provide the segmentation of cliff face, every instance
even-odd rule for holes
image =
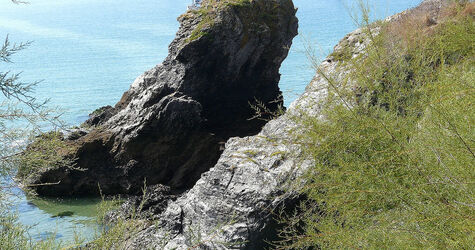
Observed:
[[[321,102],[327,95],[327,80],[318,74],[307,87],[305,93],[291,105],[286,114],[266,124],[258,135],[241,138],[232,138],[226,143],[226,147],[217,164],[202,176],[195,186],[176,200],[169,203],[164,212],[158,215],[159,223],[148,227],[132,237],[125,244],[127,248],[138,249],[145,247],[160,249],[261,249],[264,239],[272,239],[272,215],[276,208],[293,202],[296,198],[292,192],[288,192],[287,187],[300,184],[295,182],[296,178],[312,165],[312,160],[301,156],[301,145],[293,144],[293,134],[298,133],[299,125],[295,118],[303,116],[321,118]],[[325,59],[319,67],[327,76],[331,76],[334,80],[343,79],[351,73],[351,69],[346,68],[335,55],[345,52],[352,57],[363,53],[370,40],[364,31],[357,30],[345,36],[335,48],[335,53]],[[436,22],[442,5],[449,2],[444,0],[427,0],[416,8],[388,18],[387,22],[395,22],[416,12],[424,12]],[[377,33],[380,27],[373,27],[373,32]]]
[[[260,0],[256,1],[203,1],[202,9],[190,10],[179,18],[180,28],[169,48],[169,54],[163,63],[146,72],[136,80],[115,107],[106,107],[96,112],[86,124],[94,126],[88,131],[70,136],[66,143],[70,148],[65,157],[76,158],[76,168],[56,167],[44,170],[28,179],[26,184],[59,183],[55,185],[34,186],[38,194],[51,196],[97,194],[99,184],[104,194],[133,193],[139,191],[145,181],[149,184],[164,184],[176,191],[192,187],[202,174],[216,163],[228,138],[235,136],[245,136],[257,133],[265,123],[259,120],[249,120],[254,114],[249,104],[258,100],[269,104],[270,110],[276,110],[282,102],[279,97],[281,93],[278,87],[280,65],[286,57],[297,30],[296,10],[291,0]]]

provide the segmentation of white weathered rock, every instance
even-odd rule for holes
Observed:
[[[322,75],[318,74],[307,87],[305,92],[299,99],[292,103],[286,114],[268,123],[258,135],[241,138],[231,138],[226,144],[226,148],[216,165],[203,175],[194,187],[168,206],[165,212],[160,215],[160,222],[139,233],[126,242],[128,248],[141,249],[145,247],[159,249],[261,249],[262,240],[268,236],[273,210],[295,198],[292,192],[287,192],[289,186],[299,184],[295,179],[311,166],[313,161],[302,156],[300,146],[294,143],[292,134],[300,128],[295,121],[295,117],[308,116],[321,118],[321,101],[326,98],[328,83]],[[335,51],[349,50],[353,57],[363,53],[365,48],[369,43],[366,33],[359,29],[347,35],[335,48]],[[351,72],[330,55],[319,67],[326,75],[337,81],[347,76]],[[394,21],[414,11],[423,11],[436,12],[442,4],[447,4],[446,0],[429,0],[414,9],[395,16],[387,21]],[[380,29],[375,27],[373,32],[377,33]]]

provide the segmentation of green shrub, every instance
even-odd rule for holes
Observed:
[[[138,207],[133,207],[129,214],[121,213],[125,211],[120,211],[123,200],[119,197],[114,197],[108,200],[102,195],[102,201],[98,206],[97,223],[101,225],[101,230],[97,232],[97,236],[92,242],[88,244],[88,249],[95,249],[99,250],[112,249],[125,249],[127,243],[126,239],[130,238],[135,234],[139,232],[147,222],[140,218],[140,214],[142,211],[143,206],[146,201],[146,184],[144,181],[142,200]]]
[[[1,207],[0,220],[0,248],[7,250],[46,250],[61,249],[60,243],[56,242],[55,237],[50,237],[44,240],[40,241],[36,241],[30,238],[27,233],[27,228],[23,225],[18,222],[15,216],[8,214],[3,213],[5,207]]]
[[[450,7],[455,14],[447,17],[437,25],[430,25],[409,23],[413,30],[406,30],[405,34],[399,33],[389,24],[384,24],[378,35],[370,32],[369,25],[364,28],[372,42],[363,55],[348,62],[349,67],[353,70],[351,78],[341,82],[332,82],[331,76],[324,76],[330,80],[328,98],[324,101],[323,120],[307,117],[300,120],[305,132],[297,136],[299,142],[305,145],[306,153],[315,160],[315,165],[302,177],[305,185],[301,192],[308,200],[301,204],[296,215],[286,219],[288,226],[281,231],[282,241],[276,244],[281,248],[369,248],[373,249],[444,248],[469,249],[473,247],[475,236],[475,181],[475,128],[475,112],[473,103],[475,96],[475,26],[473,15],[465,15],[463,9],[474,5],[470,3]],[[415,16],[396,25],[403,25],[420,18]]]
[[[67,154],[68,146],[64,140],[63,142],[63,135],[59,132],[48,132],[35,137],[32,140],[24,151],[16,157],[18,164],[18,172],[17,177],[21,178],[21,179],[30,177],[41,170],[58,167],[73,167],[74,160],[64,156]]]

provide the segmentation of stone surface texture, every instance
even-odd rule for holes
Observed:
[[[253,11],[234,6],[217,13],[214,25],[205,25],[196,39],[195,27],[203,25],[203,16],[197,18],[189,13],[179,18],[181,26],[176,38],[170,46],[170,54],[164,62],[138,78],[115,107],[103,109],[112,114],[96,114],[92,119],[98,125],[85,135],[71,142],[80,167],[86,168],[84,172],[61,169],[53,169],[44,173],[38,181],[52,183],[59,179],[63,182],[56,188],[45,187],[36,191],[46,194],[59,193],[74,194],[97,187],[97,182],[107,185],[107,191],[128,192],[142,186],[145,177],[148,184],[164,184],[149,188],[149,202],[144,204],[139,197],[130,199],[125,207],[146,204],[147,218],[154,218],[122,242],[118,249],[263,249],[266,240],[272,240],[275,235],[274,211],[283,206],[291,204],[299,197],[292,190],[302,184],[299,178],[313,164],[312,160],[304,156],[302,146],[294,139],[301,128],[297,121],[304,116],[322,120],[322,102],[328,94],[327,76],[338,82],[352,73],[335,55],[339,52],[350,52],[353,58],[364,53],[370,39],[363,30],[359,29],[345,36],[335,48],[335,52],[317,67],[323,74],[316,75],[300,98],[293,102],[285,114],[269,122],[261,129],[262,123],[247,120],[251,114],[247,104],[256,97],[268,103],[280,94],[277,84],[279,77],[278,70],[287,53],[297,29],[294,6],[290,0],[253,0]],[[432,22],[436,22],[442,5],[448,4],[449,0],[426,0],[415,8],[390,17],[385,21],[396,23],[414,13],[426,13]],[[274,9],[272,17],[258,15]],[[223,152],[218,149],[221,141],[227,141]],[[372,26],[373,34],[379,32],[380,27]]]
[[[286,114],[267,123],[258,135],[227,140],[226,148],[216,165],[201,176],[197,184],[176,200],[171,202],[160,216],[159,222],[135,234],[123,244],[126,249],[142,249],[146,247],[156,249],[262,249],[265,239],[272,239],[272,216],[274,210],[295,199],[292,187],[299,186],[298,178],[305,170],[312,166],[312,160],[303,157],[301,145],[294,143],[293,134],[298,133],[299,125],[294,121],[303,116],[321,119],[321,102],[327,95],[327,79],[318,73],[307,87],[305,93],[290,106]],[[364,52],[365,47],[370,43],[366,33],[359,29],[344,37],[335,48],[336,52],[349,49],[354,57]],[[396,22],[421,10],[437,20],[440,7],[449,2],[444,0],[428,0],[415,8],[388,18],[386,22]],[[352,72],[331,55],[320,64],[319,69],[337,82]],[[373,27],[373,33],[379,32],[379,27]]]
[[[91,128],[73,134],[65,140],[69,147],[65,157],[75,158],[76,168],[53,167],[35,174],[25,181],[40,195],[51,196],[65,196],[98,194],[98,185],[104,194],[134,194],[140,192],[144,182],[151,185],[160,184],[168,186],[176,193],[191,188],[203,173],[215,165],[222,152],[223,145],[230,137],[251,135],[259,132],[266,122],[252,118],[255,111],[249,106],[257,100],[269,105],[270,110],[277,110],[283,101],[277,101],[281,95],[278,85],[280,78],[279,69],[289,50],[293,39],[297,34],[298,22],[292,0],[255,0],[251,1],[203,1],[203,9],[189,10],[177,19],[181,26],[169,48],[169,54],[162,64],[158,65],[137,78],[115,107],[104,107],[94,112],[84,126]],[[40,185],[43,183],[58,183],[54,185]]]

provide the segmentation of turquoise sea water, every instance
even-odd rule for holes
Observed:
[[[7,199],[14,204],[13,209],[17,213],[19,222],[28,227],[28,235],[34,240],[42,240],[54,238],[64,246],[71,246],[78,243],[87,242],[92,240],[99,235],[102,230],[96,219],[96,215],[100,198],[79,198],[55,199],[32,197],[28,197],[18,188],[14,188],[8,195]]]
[[[61,107],[64,111],[63,119],[71,125],[77,125],[86,119],[88,114],[100,106],[115,104],[137,76],[162,61],[167,54],[168,45],[172,40],[178,28],[176,17],[185,11],[192,0],[31,0],[29,5],[16,5],[4,0],[0,2],[0,39],[9,34],[11,41],[34,41],[30,48],[14,57],[14,64],[0,64],[0,71],[23,71],[22,77],[24,81],[44,80],[36,90],[36,96],[40,99],[52,98],[50,104]],[[299,36],[295,39],[289,55],[281,69],[282,78],[280,85],[287,105],[302,93],[314,74],[305,53],[304,45],[307,41],[312,44],[318,56],[323,58],[343,36],[356,28],[349,14],[357,1],[345,0],[294,0],[300,21]],[[72,240],[74,230],[91,235],[97,226],[87,221],[93,214],[93,201],[88,200],[50,201],[32,201],[22,195],[15,199],[20,218],[23,223],[32,226],[32,234],[40,237],[56,231],[62,240]],[[368,0],[375,18],[382,18],[419,4],[420,0]],[[59,211],[77,211],[90,211],[84,213],[74,212],[73,216],[51,218]]]

